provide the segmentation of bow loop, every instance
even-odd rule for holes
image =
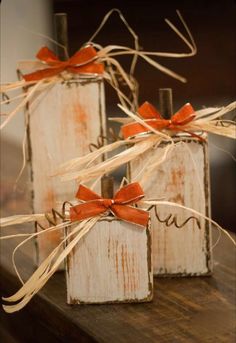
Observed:
[[[135,183],[128,184],[128,185],[121,188],[115,195],[114,199],[116,204],[130,204],[135,203],[142,199],[144,197],[144,193],[139,183],[135,182]]]
[[[161,116],[160,114],[153,105],[146,101],[139,107],[138,112],[144,119],[151,119],[155,118],[155,119],[159,118],[160,120]]]
[[[177,112],[172,116],[171,121],[173,125],[184,125],[188,123],[194,119],[195,115],[195,113],[193,107],[192,108],[191,104],[187,103]]]
[[[90,201],[94,200],[101,199],[101,197],[90,189],[82,185],[80,185],[78,190],[76,194],[76,198],[83,201]]]
[[[36,57],[40,60],[47,63],[48,64],[55,62],[60,62],[60,61],[53,51],[52,51],[47,47],[45,46],[40,49],[37,54]]]
[[[92,61],[96,58],[97,54],[96,50],[91,46],[87,46],[78,51],[69,59],[70,65],[74,65],[74,66],[78,65],[82,65],[86,63],[88,63]]]

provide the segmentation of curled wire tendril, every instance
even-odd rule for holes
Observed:
[[[189,221],[195,221],[199,229],[201,229],[201,226],[200,221],[197,217],[193,216],[190,216],[185,220],[181,223],[178,222],[177,215],[173,215],[171,212],[166,218],[162,219],[160,217],[158,214],[157,210],[157,206],[153,205],[152,205],[148,208],[148,212],[149,211],[154,208],[156,219],[161,223],[163,223],[167,226],[165,227],[169,227],[173,225],[177,228],[180,229],[184,227]]]

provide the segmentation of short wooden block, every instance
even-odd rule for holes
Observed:
[[[152,221],[153,243],[153,263],[154,275],[161,275],[166,276],[170,275],[181,276],[206,275],[210,273],[212,268],[211,261],[211,254],[210,250],[211,238],[210,224],[205,219],[198,217],[190,219],[190,217],[195,215],[183,209],[161,205],[157,207],[156,215],[152,209],[151,219]],[[172,152],[168,156],[166,161],[160,165],[150,178],[146,185],[142,185],[147,199],[162,199],[180,204],[192,208],[205,215],[210,216],[209,166],[208,161],[208,148],[206,143],[203,143],[196,139],[190,138],[182,142],[177,144]],[[151,157],[155,158],[162,148],[162,146],[145,154],[131,163],[128,172],[130,180],[133,180],[146,161]],[[181,225],[187,220],[186,224],[182,228],[178,228],[173,224],[169,226],[162,222],[169,217],[169,222],[176,216],[177,224]]]
[[[105,121],[104,88],[103,81],[98,78],[87,81],[74,80],[64,83],[59,83],[53,86],[46,92],[42,91],[33,102],[29,103],[29,119],[30,164],[32,180],[32,195],[33,209],[35,213],[40,213],[49,211],[54,208],[60,211],[62,203],[66,200],[71,201],[74,197],[77,186],[76,182],[69,182],[63,183],[57,178],[52,178],[51,176],[59,165],[70,159],[87,154],[89,151],[89,143],[96,142],[98,135],[105,133]],[[57,245],[63,235],[62,231],[55,231],[53,233],[41,236],[37,239],[38,253],[38,263],[41,263],[52,249]]]
[[[153,280],[151,254],[151,240],[149,228],[143,228],[117,219],[113,217],[108,217],[96,223],[86,236],[82,239],[68,257],[67,262],[67,304],[92,303],[135,302],[141,302],[150,301],[152,298]]]

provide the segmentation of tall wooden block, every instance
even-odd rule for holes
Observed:
[[[211,254],[210,249],[211,237],[210,224],[205,219],[198,217],[187,211],[180,208],[160,205],[151,213],[153,238],[153,261],[154,275],[162,275],[166,276],[170,275],[183,276],[206,275],[211,272]],[[167,160],[156,169],[143,187],[147,198],[160,198],[192,208],[200,212],[206,216],[210,216],[209,168],[208,159],[208,150],[207,143],[200,142],[199,139],[187,138],[182,142],[177,144],[172,152],[168,155]],[[163,146],[144,154],[130,164],[129,169],[129,179],[133,180],[146,161],[152,157],[153,160],[160,152],[164,145]],[[172,222],[175,215],[177,224],[181,226],[186,222],[180,229]],[[165,223],[169,217],[168,224]],[[190,218],[193,216],[197,218]]]
[[[42,91],[29,105],[29,131],[30,153],[30,164],[32,180],[32,196],[33,212],[38,213],[50,211],[53,208],[60,210],[63,202],[74,198],[74,194],[77,187],[75,182],[62,183],[58,178],[52,178],[51,176],[55,171],[56,167],[72,158],[84,155],[89,152],[89,144],[96,141],[99,134],[105,133],[105,119],[104,88],[103,81],[99,78],[96,78],[82,81],[78,79],[56,84],[50,88],[47,92]],[[38,262],[41,262],[58,242],[63,235],[63,232],[55,231],[56,232],[37,238],[38,254]]]
[[[117,219],[113,217],[106,217],[95,224],[95,225],[89,232],[76,246],[67,258],[67,301],[69,304],[90,303],[129,302],[139,302],[150,301],[152,297],[153,279],[151,253],[151,244],[149,227],[143,228]]]

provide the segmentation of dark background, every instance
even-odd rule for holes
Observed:
[[[188,52],[188,48],[167,25],[163,19],[169,18],[183,33],[184,31],[175,11],[179,9],[192,32],[198,49],[197,56],[182,59],[158,58],[158,62],[187,78],[188,82],[184,84],[158,71],[139,59],[135,75],[140,85],[140,91],[139,104],[147,100],[158,106],[158,87],[172,87],[174,95],[174,105],[175,111],[189,100],[196,110],[206,106],[221,106],[235,100],[236,87],[236,2],[231,0],[205,1],[118,1],[105,1],[53,0],[54,12],[64,12],[68,13],[69,35],[69,49],[71,54],[78,50],[90,37],[95,31],[106,13],[113,8],[119,8],[128,22],[138,35],[140,44],[145,51]],[[213,218],[226,228],[236,231],[236,200],[235,191],[236,187],[235,168],[235,162],[225,153],[214,147],[213,143],[232,153],[236,154],[235,143],[226,138],[218,139],[210,136],[212,212]],[[117,14],[114,14],[110,19],[95,41],[104,46],[115,44],[133,46],[133,41]],[[108,116],[121,115],[116,106],[118,99],[110,88],[106,87],[106,103]],[[130,58],[121,58],[122,64],[127,71],[131,60]]]
[[[219,105],[233,100],[236,93],[236,84],[235,80],[236,70],[236,2],[231,0],[207,1],[126,1],[106,1],[54,0],[54,12],[64,12],[68,13],[69,29],[70,53],[75,52],[83,43],[87,41],[97,28],[105,14],[112,8],[119,8],[128,22],[138,35],[140,44],[145,51],[189,52],[188,48],[167,25],[163,19],[169,18],[183,33],[184,31],[175,11],[179,9],[192,32],[199,52],[195,57],[182,59],[158,58],[159,62],[187,78],[188,84],[183,84],[167,76],[140,60],[137,67],[136,76],[140,84],[140,102],[148,99],[155,103],[157,96],[157,88],[162,87],[172,87],[174,92],[177,106],[189,100],[196,106],[199,102],[203,105]],[[96,39],[97,42],[104,46],[115,43],[132,46],[133,41],[117,14],[114,14]],[[111,105],[115,102],[109,95],[107,104]],[[129,58],[127,64],[123,61],[125,66],[128,65]]]

